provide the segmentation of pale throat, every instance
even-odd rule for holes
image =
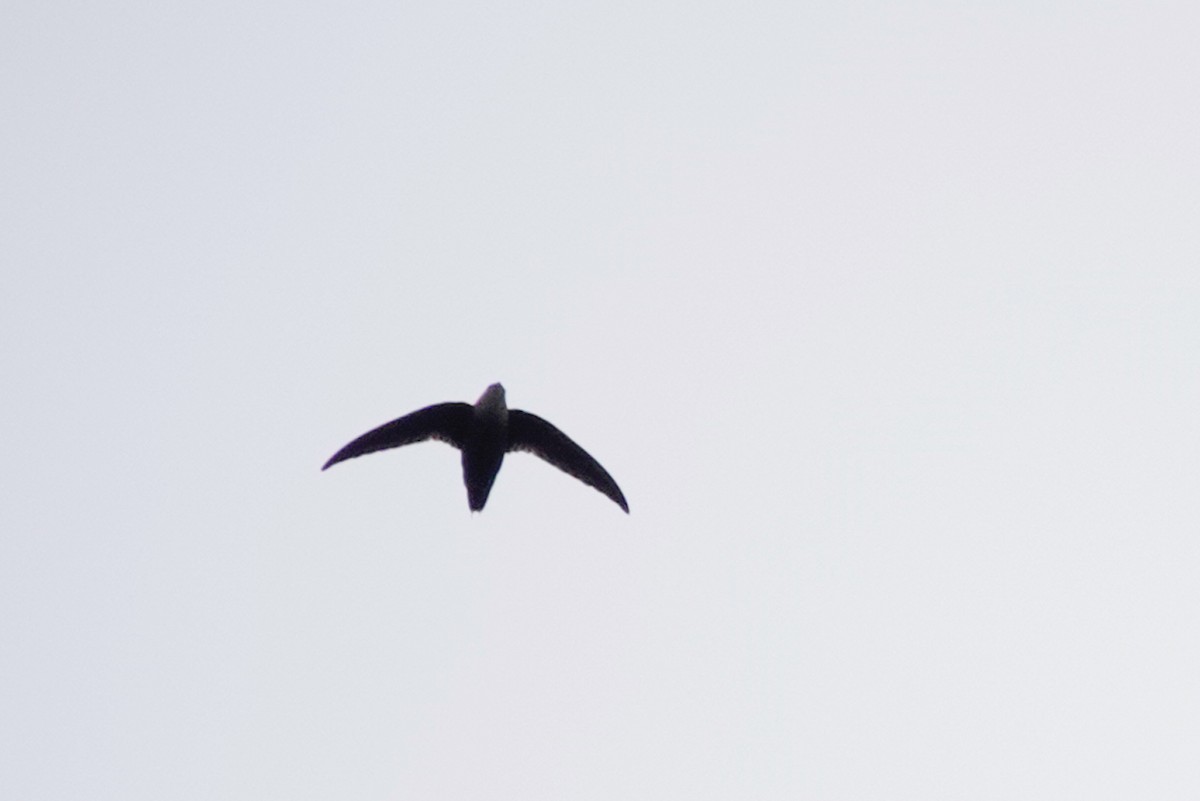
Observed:
[[[498,383],[494,383],[487,388],[477,401],[474,407],[475,417],[493,420],[507,425],[508,413],[505,400],[505,391],[502,385]]]

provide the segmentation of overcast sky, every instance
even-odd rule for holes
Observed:
[[[1200,797],[1200,186],[1199,13],[1186,3],[1004,3],[683,3],[6,3],[0,21],[0,798],[100,801],[319,799],[1117,799]],[[363,431],[428,403],[475,399],[494,380],[506,384],[509,404],[552,420],[603,462],[625,491],[632,513],[525,453],[509,456],[483,514],[469,513],[456,451],[425,443],[318,470],[331,453]]]

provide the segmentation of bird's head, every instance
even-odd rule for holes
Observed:
[[[494,383],[488,387],[475,404],[475,409],[481,413],[489,413],[498,416],[506,416],[507,409],[505,399],[505,391],[501,383]]]

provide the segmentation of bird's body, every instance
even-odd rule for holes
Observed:
[[[355,439],[340,450],[324,465],[323,470],[341,461],[381,450],[430,439],[438,439],[454,446],[462,452],[463,477],[471,511],[482,511],[507,451],[529,451],[607,496],[628,513],[628,505],[616,482],[595,459],[550,423],[531,413],[506,408],[504,387],[497,383],[490,385],[474,405],[458,402],[435,404],[378,427]]]

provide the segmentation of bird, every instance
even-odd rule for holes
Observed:
[[[592,456],[551,423],[532,413],[507,407],[504,386],[493,382],[473,405],[463,402],[439,403],[417,410],[365,433],[341,448],[322,467],[323,471],[340,462],[378,451],[432,439],[450,444],[462,452],[463,477],[471,512],[483,510],[506,453],[514,451],[530,452],[605,495],[629,514],[628,503],[614,479]]]

